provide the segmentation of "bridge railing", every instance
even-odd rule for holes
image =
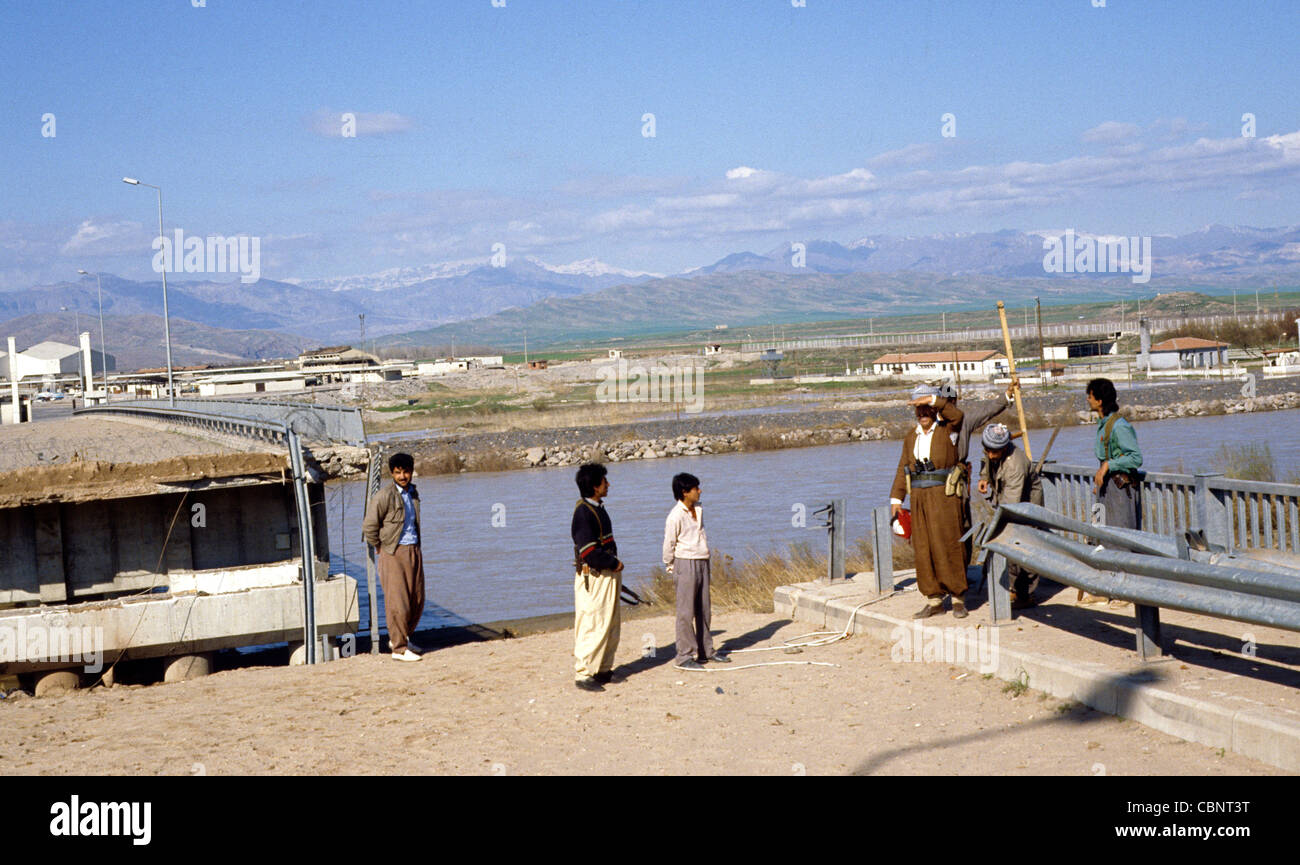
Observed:
[[[1158,534],[1175,535],[1191,530],[1203,532],[1207,541],[1229,550],[1272,550],[1300,555],[1300,485],[1224,478],[1220,473],[1186,474],[1147,472],[1139,487],[1141,529]],[[1095,468],[1047,463],[1041,471],[1045,506],[1050,510],[1084,522],[1095,522],[1093,506],[1098,503],[1092,487]]]

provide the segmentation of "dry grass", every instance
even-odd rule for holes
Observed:
[[[428,475],[455,474],[462,471],[475,472],[503,471],[519,468],[519,463],[508,453],[496,450],[484,449],[459,453],[445,447],[428,454],[422,454],[416,457],[416,467],[419,474]]]
[[[511,470],[519,467],[518,462],[507,453],[497,450],[479,450],[473,452],[463,460],[467,471],[487,472]]]
[[[1249,442],[1237,445],[1222,444],[1211,461],[1211,466],[1229,478],[1267,482],[1277,482],[1281,480],[1278,476],[1275,459],[1267,442]],[[1291,472],[1283,482],[1295,484],[1300,482],[1300,472]]]
[[[782,430],[778,430],[765,427],[747,429],[740,434],[739,441],[743,450],[748,451],[774,450],[788,447],[791,443],[780,438]]]

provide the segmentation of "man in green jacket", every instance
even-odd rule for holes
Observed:
[[[1095,453],[1100,465],[1094,476],[1093,490],[1103,507],[1103,521],[1106,526],[1136,529],[1141,529],[1140,468],[1143,462],[1135,431],[1131,423],[1119,415],[1115,385],[1108,379],[1099,377],[1086,384],[1086,395],[1090,410],[1098,415]],[[1077,600],[1084,603],[1097,603],[1105,600],[1079,591]]]
[[[1133,424],[1118,414],[1116,389],[1109,379],[1099,378],[1089,381],[1086,391],[1089,409],[1098,415],[1095,453],[1100,465],[1094,476],[1093,489],[1105,508],[1104,519],[1107,526],[1140,529],[1139,469],[1143,461]]]
[[[425,601],[425,593],[419,513],[419,495],[412,481],[414,466],[413,459],[409,454],[399,453],[391,455],[388,463],[394,484],[382,488],[371,499],[363,521],[364,540],[376,549],[377,566],[384,596],[385,612],[392,658],[401,661],[419,661],[421,657],[410,644],[410,638],[421,617]]]

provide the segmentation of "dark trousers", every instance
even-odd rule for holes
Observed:
[[[424,576],[420,545],[399,545],[392,556],[381,549],[377,550],[377,567],[384,596],[385,611],[391,651],[397,654],[404,650],[421,617],[425,602]]]
[[[674,558],[676,613],[675,631],[676,641],[676,664],[691,659],[705,659],[713,657],[714,652],[711,634],[710,563],[708,559],[688,559]]]
[[[1108,474],[1105,479],[1098,500],[1105,506],[1104,524],[1111,527],[1119,527],[1135,529],[1141,529],[1140,520],[1141,514],[1139,488],[1137,484],[1130,483],[1122,488],[1115,482],[1116,474]]]

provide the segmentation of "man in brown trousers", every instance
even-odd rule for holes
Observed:
[[[927,603],[913,618],[926,618],[942,613],[944,594],[951,594],[953,615],[958,619],[968,616],[963,599],[967,588],[965,557],[962,541],[962,496],[948,493],[952,468],[958,464],[957,440],[964,413],[951,402],[939,398],[938,388],[922,385],[913,390],[911,403],[915,408],[917,425],[905,433],[902,451],[891,494],[891,512],[897,515],[905,497],[911,497],[912,541],[915,553],[918,587]]]
[[[363,538],[377,550],[377,565],[384,596],[385,609],[392,659],[402,661],[419,661],[422,656],[414,651],[409,639],[421,617],[425,601],[424,576],[420,541],[419,496],[412,479],[414,467],[413,459],[409,454],[398,453],[391,456],[388,463],[394,483],[381,489],[371,500],[363,521]]]

